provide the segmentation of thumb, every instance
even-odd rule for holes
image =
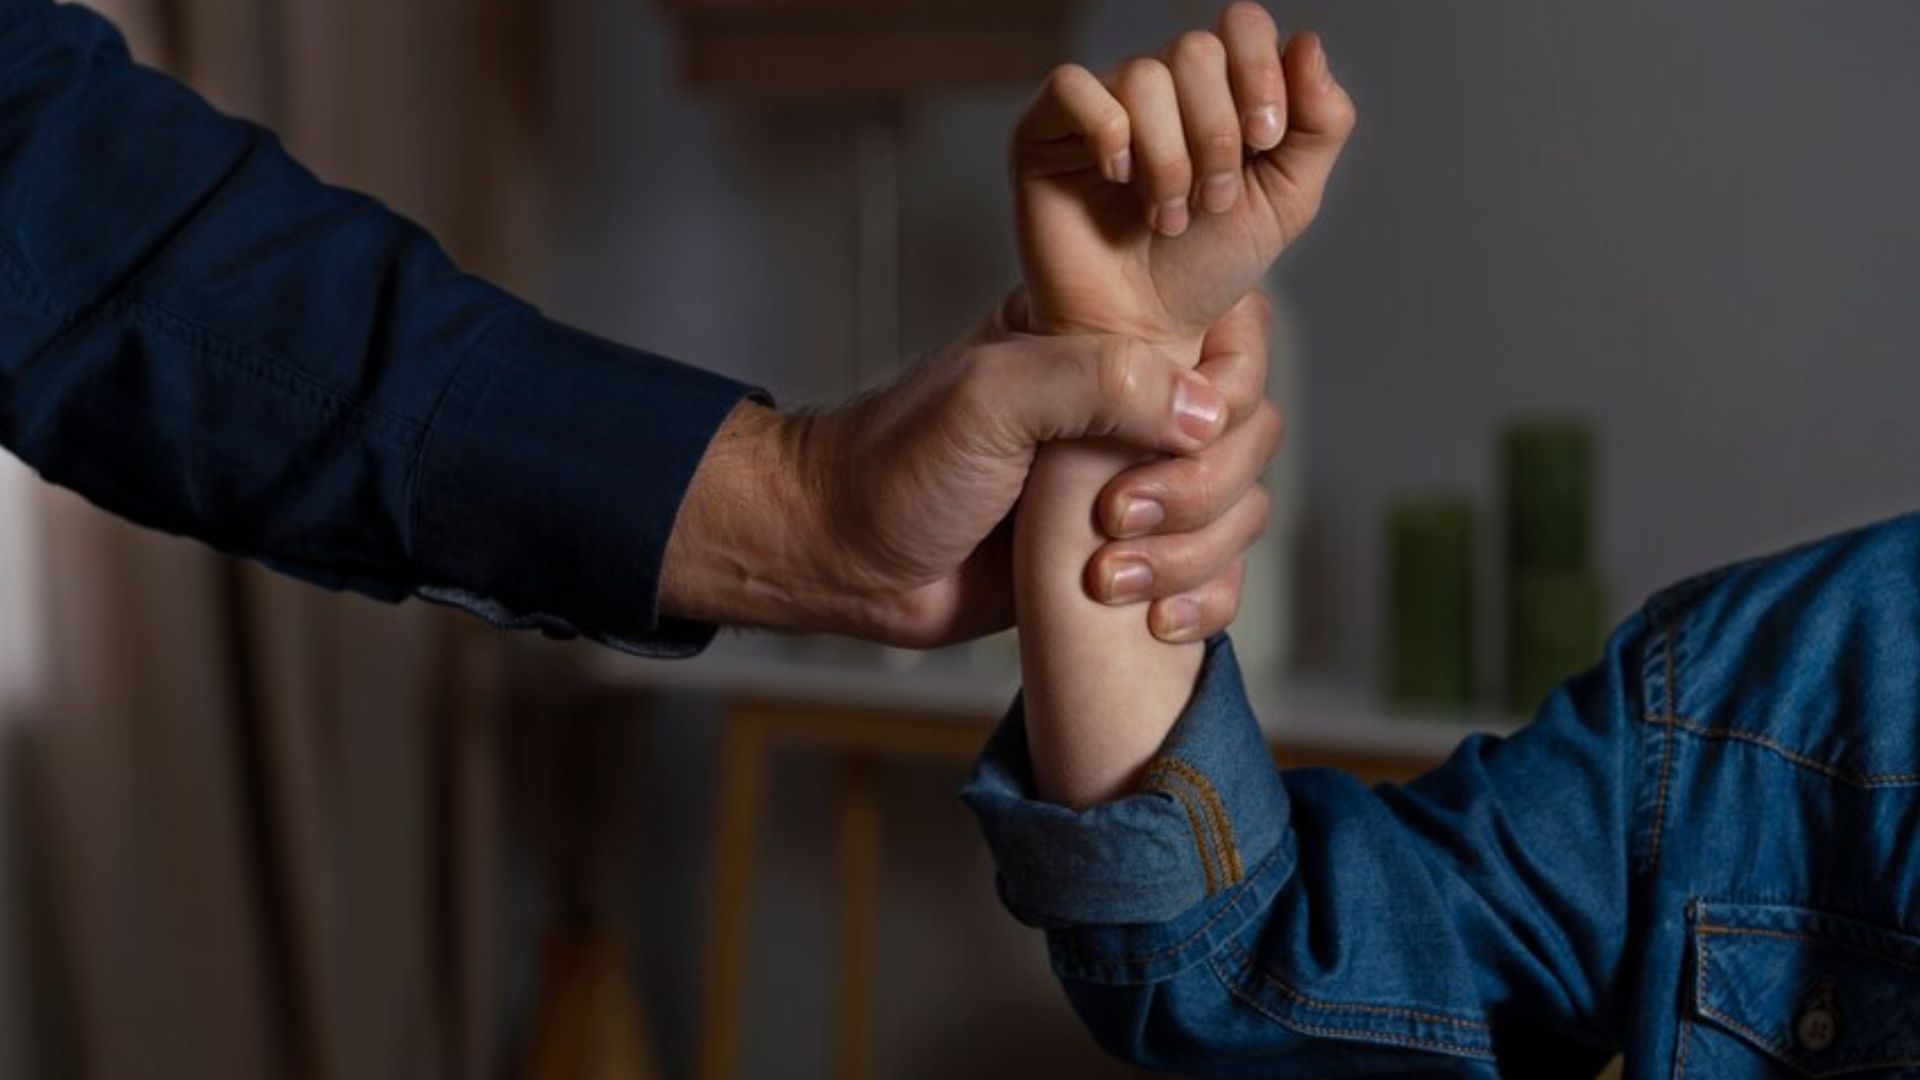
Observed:
[[[1089,437],[1112,437],[1140,449],[1165,453],[1189,453],[1212,443],[1225,430],[1228,408],[1224,396],[1209,381],[1163,351],[1133,338],[1097,335],[1019,336],[984,347],[972,386],[985,415],[998,416],[1007,434],[1027,450],[1048,441]]]

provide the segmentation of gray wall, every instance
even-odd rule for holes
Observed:
[[[1502,417],[1527,410],[1590,414],[1606,439],[1604,553],[1623,610],[1674,577],[1899,509],[1913,501],[1920,363],[1920,8],[1893,0],[1827,5],[1766,0],[1585,4],[1471,0],[1456,3],[1274,4],[1284,24],[1320,27],[1364,117],[1321,223],[1281,267],[1305,337],[1310,494],[1305,663],[1348,678],[1371,671],[1377,591],[1377,508],[1405,486],[1454,485],[1490,497],[1491,433]],[[621,338],[768,384],[787,398],[830,398],[852,378],[854,348],[851,125],[838,117],[733,110],[684,100],[673,88],[666,40],[649,6],[616,0],[569,0],[556,6],[557,262],[546,290],[555,311]],[[1004,131],[1024,92],[955,94],[904,114],[904,338],[909,354],[937,346],[988,306],[1014,274],[1000,153]],[[1169,35],[1203,5],[1108,1],[1089,4],[1078,35],[1081,58],[1098,63]]]
[[[1670,579],[1913,504],[1920,390],[1920,7],[1895,0],[1830,4],[1776,0],[1550,3],[1533,0],[1278,4],[1284,23],[1322,28],[1364,117],[1322,222],[1281,270],[1305,337],[1309,493],[1302,644],[1308,667],[1354,680],[1372,671],[1378,589],[1377,511],[1388,494],[1408,486],[1456,486],[1489,498],[1493,426],[1518,410],[1588,413],[1605,437],[1605,557],[1622,611]],[[554,5],[555,265],[545,291],[554,312],[614,336],[768,384],[789,399],[831,397],[851,379],[854,336],[852,134],[844,119],[793,113],[742,114],[677,96],[653,6],[631,0],[562,0]],[[1092,1053],[1044,981],[1037,942],[996,915],[980,850],[948,795],[957,774],[896,777],[884,1060],[890,1075],[936,1076],[968,1049],[1019,1047],[1034,1075],[1082,1075]],[[1014,274],[999,148],[1023,91],[946,97],[904,113],[905,336],[910,351],[935,347],[987,306]],[[821,1060],[825,845],[822,773],[796,763],[783,768],[761,943],[753,1076],[798,1076]],[[699,702],[664,707],[649,783],[656,786],[648,970],[670,1054],[682,1053],[692,1010],[710,741]],[[1099,62],[1167,36],[1195,6],[1110,0],[1090,5],[1079,32],[1081,58]]]
[[[1361,105],[1363,124],[1325,218],[1284,272],[1307,338],[1312,606],[1303,640],[1324,635],[1309,660],[1345,674],[1366,670],[1377,603],[1375,527],[1382,498],[1403,484],[1488,485],[1491,426],[1513,410],[1582,411],[1596,418],[1606,442],[1604,551],[1623,609],[1673,578],[1915,504],[1920,352],[1920,8],[1899,3],[1476,3],[1331,5],[1316,14]]]

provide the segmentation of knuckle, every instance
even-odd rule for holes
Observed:
[[[1207,544],[1197,539],[1188,539],[1171,547],[1168,553],[1169,579],[1173,582],[1190,588],[1203,584],[1217,572],[1218,557]]]
[[[1238,164],[1242,147],[1242,137],[1238,131],[1218,130],[1202,134],[1196,139],[1196,153],[1209,162]]]
[[[1274,501],[1270,490],[1263,484],[1255,484],[1248,492],[1247,498],[1251,508],[1250,513],[1256,534],[1263,532],[1270,520]]]
[[[1073,63],[1063,63],[1053,68],[1047,77],[1044,84],[1047,93],[1057,98],[1067,96],[1081,80],[1091,74],[1083,66]]]
[[[1153,57],[1137,57],[1122,64],[1116,82],[1129,93],[1138,93],[1156,89],[1171,82],[1171,72],[1165,64]]]
[[[1193,171],[1187,158],[1183,157],[1176,163],[1167,165],[1156,173],[1151,187],[1157,197],[1163,200],[1170,200],[1188,196],[1193,184]]]
[[[1236,422],[1247,419],[1263,395],[1263,377],[1257,355],[1245,350],[1237,349],[1231,352],[1224,353],[1209,360],[1206,375],[1228,403],[1230,414]]]
[[[1130,122],[1124,110],[1115,108],[1107,111],[1092,121],[1088,128],[1088,136],[1105,146],[1117,149],[1126,145],[1130,134]]]
[[[1188,503],[1206,515],[1215,516],[1224,508],[1221,503],[1221,485],[1217,468],[1210,457],[1203,455],[1185,459],[1183,473],[1178,478],[1175,490],[1176,496],[1183,496]]]
[[[956,397],[964,403],[974,403],[988,398],[999,366],[1000,345],[989,345],[962,351],[953,361],[952,387]]]
[[[1193,182],[1193,169],[1191,160],[1183,146],[1165,156],[1151,162],[1149,166],[1149,186],[1159,198],[1172,198],[1188,194]]]
[[[1223,628],[1236,619],[1241,607],[1243,578],[1237,571],[1229,581],[1225,583],[1217,595],[1216,605],[1217,619],[1216,626]]]
[[[959,358],[946,391],[948,406],[937,414],[964,430],[991,439],[1004,435],[1014,427],[1004,406],[1012,364],[1019,362],[1031,363],[1033,358],[1016,356],[1010,353],[1007,346],[996,344],[968,350]]]
[[[1104,338],[1093,355],[1093,378],[1101,398],[1119,408],[1126,408],[1137,402],[1142,394],[1144,376],[1139,349],[1130,338]]]
[[[1232,571],[1228,571],[1197,592],[1195,598],[1199,607],[1199,626],[1202,633],[1210,636],[1229,627],[1236,618],[1239,610],[1241,594],[1240,581]]]
[[[1306,182],[1295,187],[1289,197],[1290,205],[1285,212],[1289,242],[1295,239],[1316,220],[1321,210],[1324,196],[1324,184],[1320,182]]]
[[[1225,29],[1244,33],[1266,31],[1277,31],[1277,27],[1268,11],[1262,6],[1249,0],[1236,0],[1222,13],[1221,24]]]
[[[1180,64],[1223,64],[1226,57],[1225,45],[1220,38],[1211,32],[1196,30],[1181,34],[1174,42],[1169,53]]]
[[[1335,94],[1328,108],[1327,127],[1336,138],[1344,139],[1350,135],[1358,124],[1358,109],[1348,94],[1341,90]]]
[[[1245,301],[1262,328],[1263,335],[1271,329],[1274,316],[1274,306],[1271,298],[1264,289],[1255,288],[1248,293]]]
[[[1267,450],[1266,456],[1270,457],[1283,441],[1286,433],[1285,415],[1271,400],[1263,400],[1256,409],[1254,420],[1261,435],[1263,447]]]
[[[1227,401],[1227,407],[1237,421],[1244,421],[1260,401],[1260,382],[1254,378],[1254,357],[1240,347],[1230,352],[1223,352],[1206,360],[1206,377]]]

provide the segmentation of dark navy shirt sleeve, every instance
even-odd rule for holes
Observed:
[[[48,478],[129,519],[257,559],[320,584],[394,600],[412,594],[464,606],[500,623],[580,633],[646,653],[695,652],[712,630],[661,619],[657,608],[661,561],[680,502],[711,437],[748,387],[552,323],[531,307],[455,267],[426,233],[370,198],[320,183],[262,129],[219,113],[181,84],[131,62],[117,31],[86,9],[39,0],[0,1],[0,442]]]
[[[1575,1076],[1596,1073],[1619,1041],[1621,965],[1630,923],[1629,835],[1642,795],[1636,734],[1645,635],[1637,618],[1616,634],[1603,664],[1555,693],[1532,724],[1511,739],[1470,738],[1443,766],[1407,786],[1370,789],[1332,769],[1277,769],[1246,699],[1231,645],[1212,642],[1193,698],[1133,795],[1077,813],[1035,795],[1019,705],[991,741],[962,796],[981,819],[1007,905],[1021,920],[1046,929],[1053,968],[1094,1036],[1119,1057],[1184,1075],[1281,1077],[1382,1075]]]

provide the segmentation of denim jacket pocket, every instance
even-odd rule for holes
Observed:
[[[1920,938],[1822,911],[1783,905],[1696,901],[1691,907],[1693,968],[1691,1012],[1674,1071],[1675,1077],[1867,1077],[1920,1076]]]

